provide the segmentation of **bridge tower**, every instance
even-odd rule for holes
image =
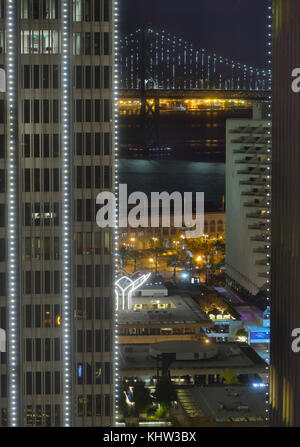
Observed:
[[[151,48],[149,36],[149,26],[143,26],[141,34],[141,52],[140,75],[140,98],[141,102],[140,117],[140,127],[142,138],[141,142],[144,149],[151,147],[159,147],[159,120],[160,116],[159,103],[159,99],[156,94],[153,100],[149,98],[146,92],[147,88],[147,84],[151,75],[147,68],[149,67],[148,58],[152,50]]]

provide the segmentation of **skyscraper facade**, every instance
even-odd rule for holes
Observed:
[[[0,94],[0,325],[7,332],[7,353],[1,353],[0,426],[112,426],[114,412],[113,391],[113,303],[112,299],[113,257],[112,230],[100,229],[96,224],[96,197],[99,192],[113,190],[114,176],[114,138],[113,91],[112,86],[114,59],[114,0],[1,0],[0,5],[0,64],[6,74],[6,91]]]
[[[291,88],[294,80],[299,84],[293,74],[295,68],[300,67],[300,43],[299,39],[300,29],[300,5],[298,0],[274,0],[273,5],[273,123],[273,170],[272,233],[272,273],[271,277],[272,291],[271,320],[271,380],[270,387],[271,421],[273,426],[300,426],[300,354],[292,351],[292,330],[300,327],[300,241],[299,237],[300,203],[299,199],[300,189],[299,177],[300,153],[299,113],[300,109],[300,95]]]

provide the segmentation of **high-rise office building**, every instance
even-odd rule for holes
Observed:
[[[272,286],[271,325],[271,382],[270,387],[271,421],[273,426],[300,426],[300,353],[293,352],[291,345],[293,328],[300,328],[300,239],[299,235],[300,207],[299,197],[300,193],[299,171],[300,161],[300,138],[299,127],[300,93],[293,91],[292,86],[293,80],[299,87],[299,81],[292,76],[294,69],[300,67],[300,43],[299,39],[300,29],[300,4],[298,0],[274,0],[273,5],[273,140],[273,184],[272,191],[273,195],[272,206],[272,269],[271,282]]]
[[[0,426],[111,426],[113,418],[113,309],[112,300],[113,256],[112,232],[108,229],[102,230],[96,225],[96,197],[99,192],[113,190],[114,131],[113,96],[112,84],[114,61],[114,0],[0,0],[0,64],[6,74],[6,91],[0,94],[0,327],[7,330],[7,353],[1,353]]]
[[[265,102],[258,102],[253,104],[253,119],[229,119],[226,123],[226,268],[227,280],[232,287],[243,294],[249,295],[250,299],[258,295],[264,295],[269,287],[270,245],[270,207],[271,185],[271,144],[267,142],[270,138],[267,133],[269,129],[268,122],[265,118]]]

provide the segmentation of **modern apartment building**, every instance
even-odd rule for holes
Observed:
[[[270,287],[269,269],[270,263],[270,216],[271,194],[271,148],[268,122],[263,115],[263,103],[254,103],[253,110],[253,119],[233,119],[227,120],[226,127],[226,273],[230,284],[235,288],[242,288],[249,296],[254,296],[261,292],[266,292]]]
[[[0,64],[6,71],[6,92],[0,93],[0,326],[7,331],[7,353],[1,353],[0,426],[112,426],[114,407],[113,390],[113,307],[112,302],[113,246],[111,230],[101,230],[96,224],[96,197],[99,192],[113,190],[114,176],[114,124],[112,83],[114,66],[114,0],[1,0],[0,5]]]
[[[300,43],[299,39],[300,27],[300,5],[298,0],[273,0],[273,7],[273,157],[272,244],[272,274],[271,278],[272,290],[271,323],[271,381],[270,388],[271,420],[272,426],[300,426],[300,354],[292,350],[291,344],[293,339],[292,334],[293,329],[300,327],[300,243],[299,233],[300,203],[299,199],[300,189],[299,176],[300,154],[299,114],[300,110],[300,94],[292,89],[293,80],[299,87],[299,82],[292,74],[295,68],[299,68]]]

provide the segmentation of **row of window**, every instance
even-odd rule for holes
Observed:
[[[78,255],[101,255],[102,253],[106,254],[110,254],[111,246],[111,236],[109,231],[99,232],[87,232],[86,233],[80,232],[74,233],[74,253]],[[59,237],[43,237],[37,236],[35,237],[25,237],[24,244],[25,260],[60,260],[60,254]],[[6,239],[0,237],[0,262],[6,262]]]
[[[53,405],[44,405],[46,406],[38,405],[34,406],[30,405],[27,405],[24,410],[24,425],[28,427],[33,427],[31,426],[39,427],[41,426],[46,427],[57,426],[61,426],[61,417],[63,410],[62,406],[58,404]]]
[[[59,134],[51,134],[46,133],[42,134],[24,134],[23,139],[23,154],[25,158],[38,158],[40,157],[47,158],[51,157],[56,158],[60,156],[59,143]],[[74,140],[75,154],[79,156],[84,155],[88,156],[95,155],[107,155],[107,156],[111,155],[112,149],[112,140],[110,132],[82,133],[80,132],[75,134]],[[0,158],[5,158],[5,135],[0,135]]]
[[[26,158],[32,157],[37,158],[41,157],[46,158],[52,157],[55,158],[59,157],[60,152],[59,147],[60,147],[59,142],[59,134],[45,134],[47,133],[41,135],[37,134],[24,134],[23,138],[24,156]]]
[[[213,220],[211,220],[208,225],[207,221],[204,222],[204,232],[206,233],[210,232],[213,233],[218,232],[223,232],[224,230],[224,228],[222,220],[219,220],[217,223]]]
[[[73,21],[88,21],[86,22],[95,21],[110,21],[110,0],[73,0]],[[23,0],[20,2],[21,10],[21,19],[31,19],[36,20],[40,19],[44,20],[55,19],[60,19],[60,4],[59,0]],[[4,17],[4,6],[2,11],[0,6],[0,17]],[[2,0],[3,6],[4,4],[4,0]]]
[[[84,155],[88,156],[91,155],[111,155],[112,149],[112,138],[110,132],[106,132],[102,133],[75,133],[75,152],[77,156]]]
[[[56,404],[54,405],[44,405],[46,406],[38,405],[35,406],[27,405],[25,411],[25,426],[30,427],[51,427],[55,426],[57,427],[61,426],[61,417],[63,409],[61,405]],[[86,416],[90,417],[95,416],[97,417],[102,416],[111,417],[112,407],[111,396],[108,394],[103,395],[97,394],[95,395],[80,395],[77,399],[77,416],[81,417]],[[7,410],[2,407],[1,418],[2,426],[7,426]]]
[[[97,330],[76,330],[76,343],[75,350],[77,353],[98,352],[111,352],[112,344],[111,329]]]
[[[59,65],[23,65],[23,85],[24,89],[39,89],[41,88],[46,89],[51,88],[56,89],[60,87]]]
[[[60,32],[56,30],[29,30],[21,30],[21,54],[60,54]],[[73,34],[73,55],[111,55],[111,34],[108,32],[77,32]],[[2,46],[2,53],[4,50]]]
[[[60,304],[42,304],[31,305],[29,304],[24,306],[24,328],[43,328],[60,327],[61,323],[61,308]]]
[[[58,304],[34,304],[36,305],[26,304],[24,308],[24,327],[29,329],[32,328],[59,328],[61,325],[61,306]],[[74,310],[74,318],[77,320],[110,320],[112,313],[112,300],[108,297],[101,298],[99,297],[89,297],[87,298],[77,298],[76,302],[77,304]],[[5,312],[1,318],[5,319]],[[1,327],[5,328],[5,324]]]
[[[25,260],[60,260],[60,254],[59,237],[43,237],[45,238],[37,237],[25,237],[25,244],[24,248],[25,252]]]
[[[21,10],[21,19],[42,19],[46,20],[51,19],[59,19],[59,7],[60,3],[59,0],[23,0],[20,2]]]
[[[60,282],[61,275],[60,271],[34,271],[30,270],[24,272],[24,294],[59,294],[61,291],[61,286]],[[77,265],[75,269],[75,279],[74,279],[76,287],[84,288],[83,287],[89,288],[94,287],[111,287],[111,272],[110,265],[103,265],[98,264],[96,265]],[[5,271],[0,274],[0,282],[2,282],[0,289],[1,293],[5,294],[6,288],[6,282]]]
[[[56,99],[52,100],[47,99],[39,100],[24,100],[23,115],[23,123],[60,123],[60,101]]]
[[[60,35],[59,31],[55,30],[21,30],[21,54],[60,54],[60,46],[59,39]]]
[[[24,192],[60,192],[60,168],[51,168],[53,169],[45,168],[41,169],[37,168],[32,169],[26,168],[23,171],[23,182],[24,180],[23,189]],[[0,188],[1,186],[1,169],[0,171]]]
[[[111,287],[111,264],[106,264],[104,265],[77,265],[75,269],[74,275],[75,277],[74,282],[76,287],[80,288],[87,287],[85,288],[98,287]]]
[[[46,406],[38,405],[34,406],[30,405],[27,405],[24,410],[24,425],[30,427],[39,427],[41,426],[46,427],[57,426],[61,426],[61,417],[63,410],[62,406],[58,404],[53,405],[44,405]]]
[[[95,204],[95,200],[89,199],[78,199],[76,200],[75,215],[75,221],[78,222],[95,222],[96,220],[96,216],[97,212],[100,208],[100,205]],[[106,188],[109,186],[103,186]]]
[[[24,271],[24,294],[59,294],[61,291],[61,271],[30,271]]]
[[[75,102],[75,122],[110,122],[112,115],[112,101],[109,99],[103,99],[105,100],[97,99],[93,100],[89,99],[84,100],[82,99],[76,99]]]
[[[105,254],[110,254],[111,248],[111,233],[105,230],[101,232],[84,232],[86,233],[80,232],[74,233],[74,253],[78,255],[90,255],[92,254],[99,255],[103,252]]]
[[[59,226],[59,203],[57,202],[52,203],[48,202],[43,203],[37,202],[36,203],[26,202],[23,207],[24,213],[23,218],[24,225],[29,227],[34,226],[42,226],[46,227],[53,226]],[[75,202],[75,220],[78,222],[95,222],[97,212],[100,207],[101,206],[96,204],[95,200],[89,199],[77,199]],[[0,227],[6,227],[6,205],[0,203]],[[109,171],[107,174],[105,168],[111,168],[105,166],[104,169],[104,183],[103,181],[104,188],[111,188],[111,175]]]
[[[110,9],[111,1],[109,0],[73,0],[73,21],[86,21],[88,22],[93,21],[97,22],[98,21],[111,21],[111,13]]]
[[[56,89],[60,87],[59,69],[59,65],[49,65],[44,64],[42,65],[23,65],[23,85],[24,89],[50,89],[48,88]],[[88,89],[95,88],[103,88],[107,89],[111,88],[111,75],[112,71],[110,66],[98,66],[100,65],[92,66],[88,65],[84,66],[80,66],[74,67],[74,87],[79,88],[84,88]]]
[[[59,134],[24,134],[23,139],[23,154],[25,158],[37,158],[41,157],[46,158],[52,157],[55,158],[59,157],[60,152],[59,147]],[[99,133],[101,132],[92,133],[88,132],[89,133],[76,133],[74,143],[76,155],[84,155],[88,156],[93,155],[111,155],[112,149],[112,140],[110,132]],[[5,148],[6,146],[5,135],[1,134],[0,137],[0,158],[5,158]],[[1,100],[0,102],[0,119],[1,117]]]
[[[42,238],[38,236],[36,237],[25,237],[24,244],[24,259],[28,261],[35,260],[43,260],[47,261],[52,260],[60,260],[60,252],[59,237],[46,237]],[[111,240],[109,231],[100,232],[74,233],[74,253],[78,255],[101,255],[102,253],[106,254],[110,254]],[[7,262],[6,251],[6,239],[0,237],[0,262]]]
[[[61,321],[61,309],[59,304],[35,304],[37,305],[26,304],[24,307],[24,328],[39,328],[60,327]],[[82,320],[86,321],[95,320],[110,320],[112,315],[112,299],[109,297],[78,297],[76,300],[76,306],[74,310],[74,319],[78,321]],[[0,327],[6,330],[6,317],[7,319],[6,307],[0,307]]]
[[[24,226],[59,226],[60,219],[59,212],[60,208],[59,206],[59,202],[52,202],[54,203],[46,202],[42,203],[38,202],[34,203],[28,202],[24,204]],[[0,215],[0,227],[1,225],[1,213]],[[0,204],[0,212],[1,210],[1,206],[5,206]]]
[[[112,334],[110,329],[95,329],[93,330],[76,330],[75,343],[75,352],[80,353],[109,353],[112,349]],[[61,361],[61,339],[57,337],[53,338],[25,338],[25,360],[29,362],[34,361],[40,362],[49,361]],[[30,325],[32,329],[35,322],[37,325],[41,324],[42,318],[42,306],[38,304],[36,305],[25,305],[25,318],[26,324]],[[6,364],[6,353],[1,353],[1,363]],[[34,308],[34,316],[33,318],[32,311]],[[88,377],[86,377],[85,381],[89,381]],[[36,326],[39,328],[42,326]]]
[[[92,395],[79,395],[77,399],[77,416],[81,417],[104,416],[108,417],[111,416],[111,396],[108,394],[103,395],[105,396],[95,394],[94,399]],[[104,403],[104,408],[101,407]]]
[[[57,427],[61,426],[62,405],[56,404],[54,405],[39,405],[33,406],[28,404],[24,410],[24,422],[26,427]],[[88,394],[89,395],[79,395],[77,398],[77,416],[82,417],[90,417],[94,416],[98,417],[103,416],[110,417],[112,404],[110,394],[101,395],[99,394],[92,395]],[[7,414],[7,408],[1,408],[1,413],[0,426],[5,427],[7,426],[8,419]],[[35,385],[40,379],[35,377]],[[47,385],[48,387],[49,379],[47,375]],[[5,384],[8,378],[4,377]],[[27,379],[30,383],[30,378]]]
[[[47,99],[40,100],[36,99],[33,100],[25,99],[23,109],[23,123],[60,123],[60,101],[56,99],[51,100]],[[88,99],[87,100],[77,99],[75,102],[75,122],[110,122],[112,114],[112,102],[108,99],[103,100],[99,99],[92,100]],[[0,123],[1,121],[1,108],[0,110]],[[4,121],[4,109],[3,111],[3,123]]]
[[[25,394],[30,395],[34,394],[37,395],[60,394],[61,386],[61,375],[60,371],[52,371],[54,372],[47,371],[43,372],[39,371],[33,372],[29,371],[25,373]],[[80,363],[77,364],[77,384],[111,384],[111,365],[108,361],[103,364],[97,361],[94,368],[88,362],[84,365]],[[6,382],[7,380],[6,375],[1,375],[1,390],[2,397],[7,397],[7,392]],[[26,352],[29,356],[32,355],[32,339],[26,339]]]
[[[23,192],[60,192],[60,168],[45,168],[41,169],[37,168],[32,169],[26,168],[23,171]],[[106,177],[110,175],[106,167],[100,166],[76,166],[75,171],[74,186],[79,189],[86,188],[84,189],[95,188],[110,188],[110,179]],[[4,193],[6,190],[6,178],[4,169],[0,169],[0,193]]]
[[[89,385],[96,384],[111,384],[111,365],[108,361],[103,364],[99,362],[96,362],[93,364],[87,362],[85,363],[77,363],[76,380],[77,384],[81,385],[85,384]]]
[[[36,361],[34,362],[55,361],[61,361],[61,338],[26,338],[24,342],[25,346],[24,345],[25,351],[25,361],[29,362]]]
[[[73,55],[111,55],[111,34],[108,32],[92,32],[77,32],[73,34]]]
[[[78,297],[76,300],[76,308],[74,311],[74,319],[79,320],[89,321],[94,319],[97,320],[110,320],[112,315],[112,301],[110,297],[98,298],[100,297],[87,297],[89,298]]]
[[[44,395],[56,395],[61,393],[61,372],[59,371],[50,372],[49,370],[45,372],[34,372],[36,373],[28,372],[25,373],[25,395],[33,395],[31,394],[39,395],[43,394]]]
[[[74,68],[74,88],[84,88],[88,89],[95,88],[99,88],[110,89],[112,84],[111,79],[112,74],[112,70],[110,66],[92,66],[88,65],[84,66],[78,65]]]
[[[26,202],[23,207],[24,213],[23,217],[25,226],[59,226],[59,203],[57,202],[52,203],[48,202],[43,203],[39,202],[34,203],[30,202]],[[89,199],[77,199],[75,202],[75,220],[78,222],[95,222],[97,212],[100,207],[101,206],[96,204],[95,200]],[[111,188],[111,179],[110,166],[104,166],[104,180],[103,182],[104,188]],[[6,205],[0,203],[0,227],[5,227],[6,223]]]
[[[86,167],[81,166],[77,166],[75,169],[74,184],[75,188],[82,189],[82,188],[86,189],[95,188],[99,189],[102,188],[110,188],[111,183],[110,182],[110,171],[108,166],[84,166]],[[1,187],[1,177],[0,179],[0,189]]]

